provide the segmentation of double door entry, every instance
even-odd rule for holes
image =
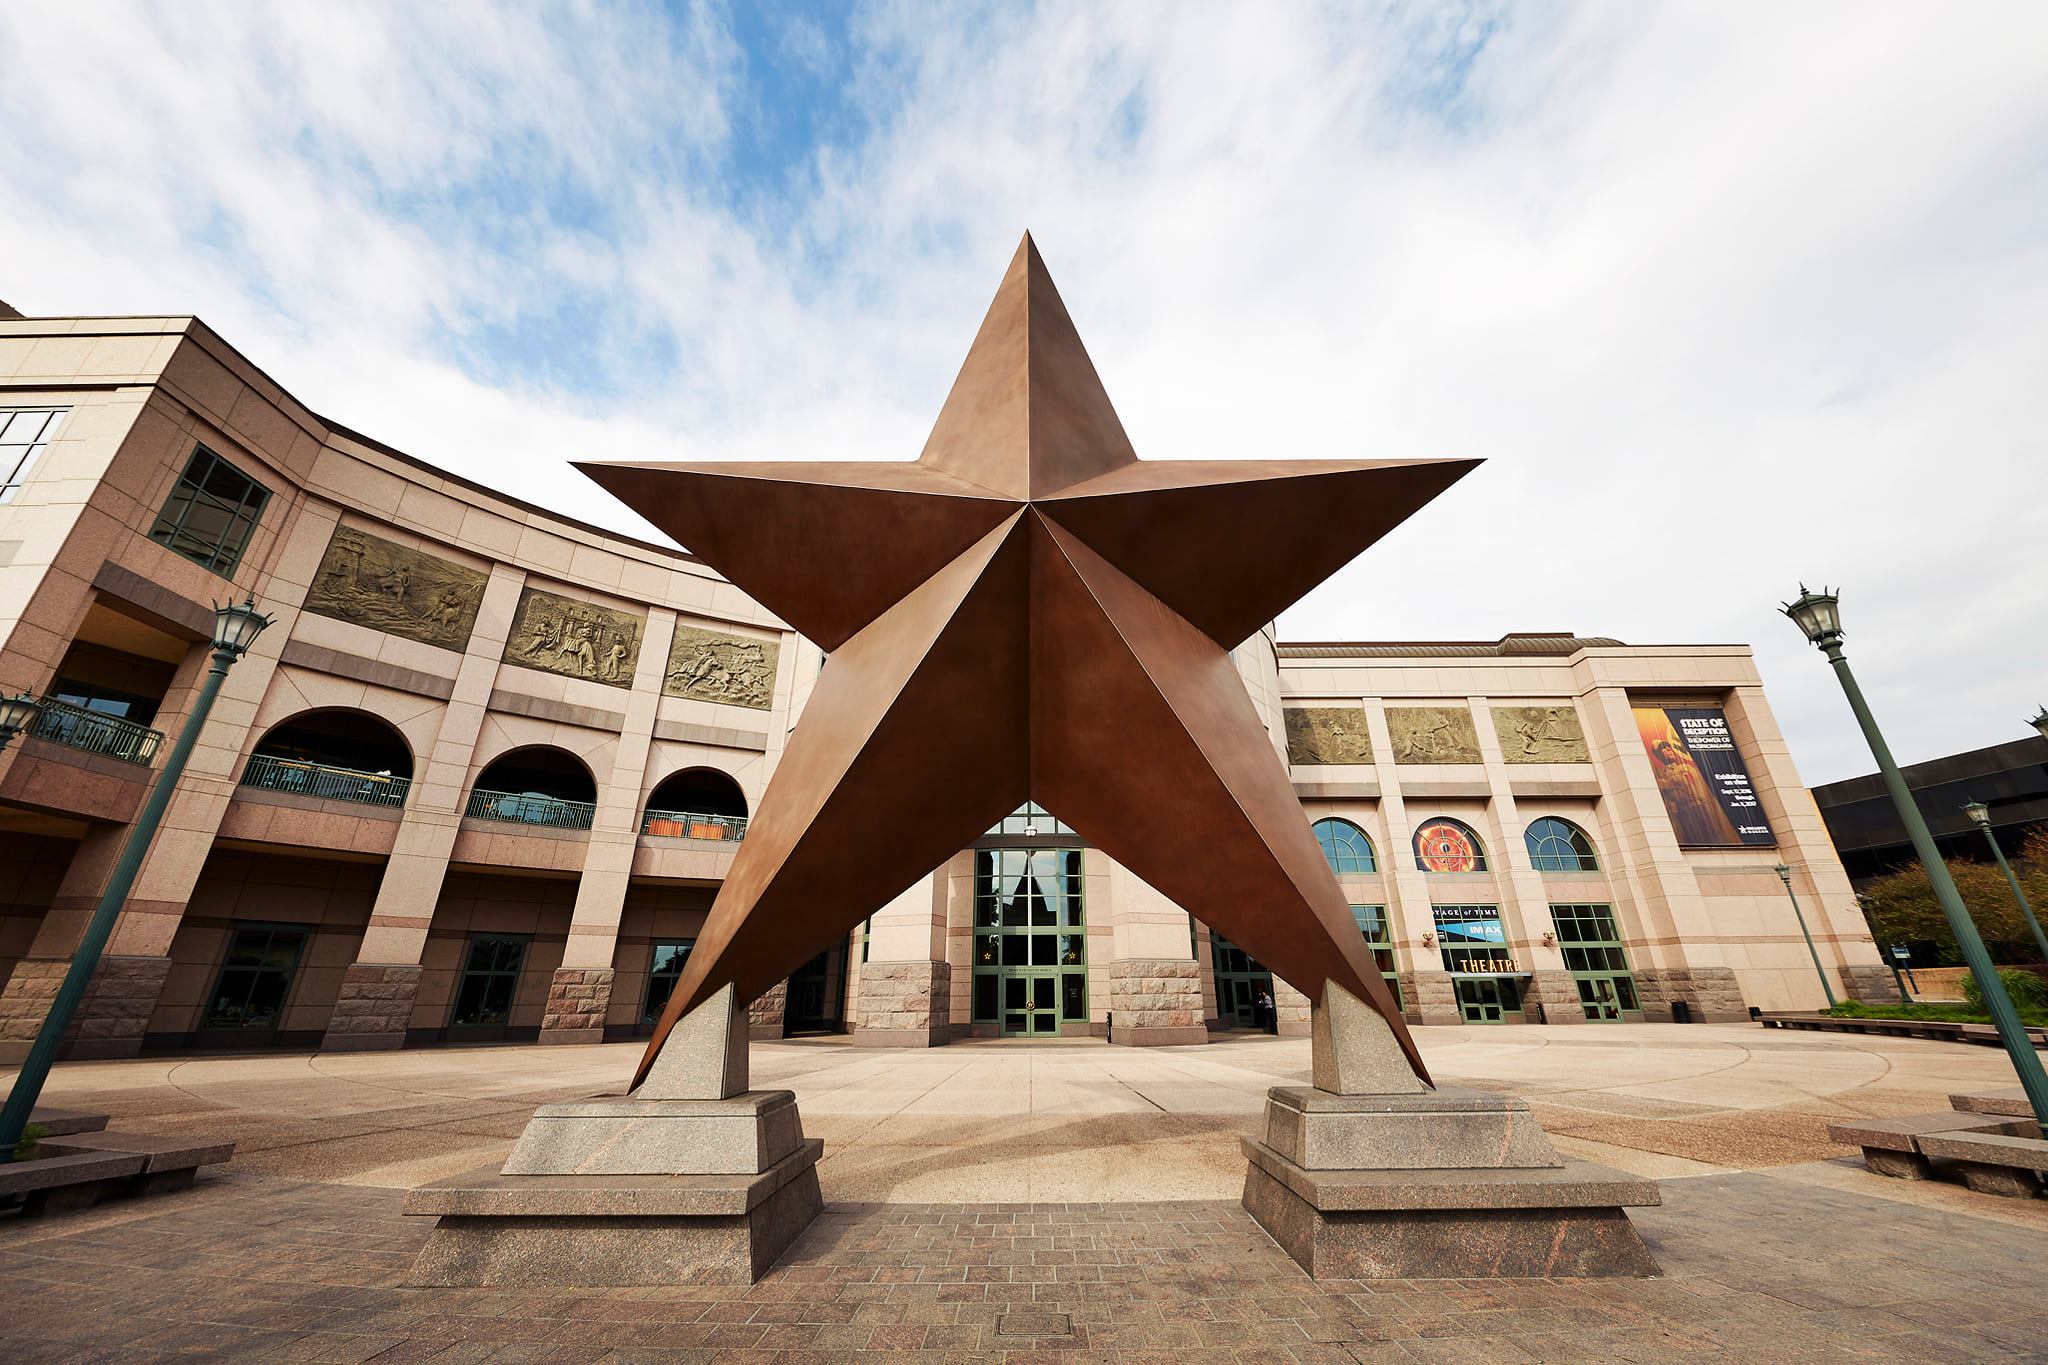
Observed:
[[[1000,1023],[1002,1036],[1052,1037],[1060,1035],[1062,1015],[1079,1022],[1085,1022],[1085,973],[1040,969],[1012,969],[1001,976],[1003,996]]]

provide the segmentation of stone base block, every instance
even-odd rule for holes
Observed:
[[[1411,1022],[1427,1025],[1458,1025],[1464,1020],[1456,1001],[1454,986],[1447,972],[1438,971],[1403,971],[1399,976],[1404,1009],[1404,1018]]]
[[[823,1209],[815,1168],[824,1143],[810,1139],[767,1171],[752,1175],[633,1176],[512,1176],[487,1168],[413,1190],[406,1196],[405,1213],[439,1218],[406,1281],[415,1286],[624,1286],[690,1283],[750,1283],[759,1279]]]
[[[785,1036],[787,983],[781,980],[748,1005],[749,1038],[753,1040],[776,1040]]]
[[[502,1169],[505,1176],[568,1175],[754,1175],[770,1169],[801,1147],[805,1141],[793,1091],[750,1091],[722,1100],[596,1100],[547,1105],[536,1111]]]
[[[854,1004],[852,1039],[857,1045],[927,1047],[945,1045],[953,1036],[948,1020],[950,1000],[950,963],[938,961],[870,961],[860,964]]]
[[[1308,1171],[1253,1138],[1241,1140],[1249,1162],[1242,1204],[1283,1249],[1315,1278],[1463,1279],[1657,1275],[1660,1269],[1623,1209],[1660,1203],[1655,1183],[1585,1162],[1569,1161],[1554,1167],[1409,1171]]]
[[[1889,967],[1879,964],[1847,964],[1837,968],[1846,997],[1867,1002],[1888,1003],[1896,1001],[1900,998],[1899,984]]]
[[[556,969],[552,979],[540,1026],[538,1041],[544,1044],[595,1044],[603,1041],[604,1021],[609,1006],[614,972],[611,968],[591,969]]]
[[[1113,1016],[1108,1035],[1108,1041],[1115,1045],[1132,1046],[1171,1046],[1204,1045],[1209,1041],[1209,1031],[1202,1025],[1182,1026],[1154,1026],[1128,1025]]]
[[[331,1018],[320,1048],[324,1051],[392,1050],[403,1048],[423,970],[418,964],[353,964],[346,969]]]
[[[1147,959],[1129,958],[1111,962],[1108,973],[1109,1041],[1113,1044],[1145,1046],[1206,1044],[1207,1040],[1199,964],[1192,959]]]
[[[1523,1098],[1482,1091],[1445,1089],[1416,1094],[1340,1095],[1304,1086],[1272,1087],[1266,1109],[1266,1144],[1282,1158],[1310,1171],[1383,1171],[1558,1166],[1560,1159]]]
[[[1670,1022],[1673,1018],[1672,1003],[1685,1003],[1692,1022],[1748,1022],[1747,1005],[1733,970],[1725,967],[1700,967],[1692,968],[1641,968],[1633,974],[1645,1015],[1649,1020]]]

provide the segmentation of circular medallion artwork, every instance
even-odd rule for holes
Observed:
[[[1483,855],[1476,837],[1467,827],[1452,821],[1442,820],[1427,823],[1417,830],[1414,841],[1418,865],[1423,871],[1441,873],[1456,873],[1485,871]]]

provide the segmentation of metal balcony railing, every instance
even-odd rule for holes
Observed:
[[[594,803],[566,800],[535,792],[510,793],[476,789],[470,795],[465,811],[466,817],[573,830],[589,830],[592,826],[595,808]]]
[[[410,778],[386,773],[372,773],[343,767],[259,754],[249,758],[239,785],[259,789],[385,807],[402,807],[409,791]]]
[[[28,732],[32,735],[87,752],[102,755],[145,766],[151,764],[163,739],[162,732],[122,719],[102,714],[46,696]]]
[[[647,835],[712,840],[738,840],[744,837],[748,823],[746,818],[698,813],[648,809],[645,814],[642,833]]]

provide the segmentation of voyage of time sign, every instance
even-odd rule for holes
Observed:
[[[1650,759],[1664,805],[1681,845],[1772,845],[1776,841],[1720,707],[1655,707],[1633,707],[1636,725]]]

